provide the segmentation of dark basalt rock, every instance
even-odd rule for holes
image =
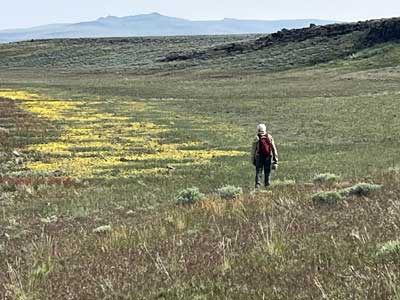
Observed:
[[[400,18],[393,18],[395,19],[390,19],[375,23],[370,29],[367,37],[366,42],[370,45],[392,41],[400,39]]]
[[[215,57],[239,54],[251,51],[256,51],[261,49],[279,44],[283,44],[293,42],[301,42],[312,38],[323,37],[331,38],[339,36],[358,32],[363,33],[362,39],[355,41],[359,48],[368,47],[381,43],[397,40],[400,40],[400,18],[374,20],[362,22],[333,24],[324,26],[317,26],[313,23],[307,28],[289,30],[285,29],[254,40],[242,41],[235,43],[224,44],[200,51],[196,51],[181,53],[171,53],[160,59],[160,61],[164,62],[181,61],[195,59],[206,59],[210,57]]]

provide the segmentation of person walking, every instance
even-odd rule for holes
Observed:
[[[264,171],[264,183],[266,187],[270,185],[270,177],[271,169],[277,169],[278,163],[278,154],[273,137],[267,132],[267,128],[265,124],[259,124],[257,127],[257,135],[252,145],[251,158],[253,164],[256,168],[255,185],[256,189],[257,188],[261,187],[261,179]]]

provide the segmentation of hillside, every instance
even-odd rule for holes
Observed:
[[[211,35],[234,34],[263,33],[268,33],[277,31],[283,28],[299,28],[307,26],[311,23],[322,25],[324,24],[333,23],[333,21],[319,20],[310,19],[304,20],[283,20],[271,21],[249,20],[226,19],[215,21],[195,21],[165,16],[156,13],[150,14],[122,17],[109,16],[92,21],[70,24],[60,24],[48,25],[25,29],[11,30],[4,30],[0,31],[0,41],[7,42],[35,39],[70,38],[118,37],[147,36],[171,36],[194,35]]]
[[[396,300],[400,294],[400,113],[400,44],[398,40],[398,19],[392,19],[279,32],[271,35],[212,36],[147,38],[63,39],[13,43],[0,46],[0,298],[6,300],[99,299],[103,300],[270,299],[274,300],[351,299]],[[267,123],[279,151],[279,168],[272,173],[272,186],[254,190],[255,169],[248,158],[257,123]]]
[[[318,50],[324,50],[325,53],[320,53],[321,58],[323,56],[329,57],[330,55],[326,53],[332,45],[337,56],[340,57],[351,51],[357,51],[381,43],[400,40],[400,18],[395,18],[384,20],[376,20],[354,23],[333,24],[324,26],[311,25],[307,28],[289,30],[285,29],[275,33],[256,39],[236,42],[209,48],[205,50],[186,53],[174,53],[166,56],[162,61],[172,61],[200,59],[211,59],[239,54],[244,54],[262,50],[273,47],[281,47],[291,43],[301,43],[307,41],[306,44],[312,46],[316,44],[320,45],[328,42],[327,48]],[[318,61],[313,62],[318,64]]]
[[[313,65],[347,57],[360,51],[381,43],[398,41],[400,37],[400,18],[323,26],[312,26],[307,28],[290,30],[284,30],[268,35],[242,35],[179,37],[158,37],[83,39],[67,39],[41,40],[5,45],[0,45],[0,66],[8,68],[33,67],[41,66],[46,68],[95,70],[103,72],[107,69],[125,69],[131,72],[142,73],[193,68],[201,69],[214,68],[220,68],[236,70],[263,70],[274,71]]]

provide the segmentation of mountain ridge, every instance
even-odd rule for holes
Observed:
[[[12,42],[35,39],[72,38],[122,37],[163,36],[208,35],[270,33],[275,32],[284,28],[290,29],[301,28],[307,26],[312,23],[318,25],[324,25],[336,22],[335,21],[314,19],[275,20],[244,20],[229,18],[225,18],[221,20],[212,20],[196,21],[162,15],[158,13],[152,13],[139,15],[119,17],[113,16],[101,17],[92,21],[86,21],[75,23],[53,24],[44,25],[23,29],[12,29],[0,30],[0,42]]]

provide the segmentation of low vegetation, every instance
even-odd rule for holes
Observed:
[[[372,192],[380,190],[382,187],[382,185],[373,184],[367,183],[360,183],[355,185],[348,188],[346,188],[340,191],[341,194],[345,196],[366,196],[370,194]]]
[[[317,203],[326,204],[336,204],[337,202],[345,197],[354,196],[369,196],[373,192],[378,191],[382,189],[382,185],[373,184],[367,183],[359,183],[352,186],[335,191],[324,191],[316,193],[312,196],[312,200]]]
[[[186,189],[180,191],[176,197],[176,200],[177,204],[185,205],[189,204],[193,204],[197,202],[205,199],[205,195],[200,192],[198,188],[195,187]]]
[[[314,177],[313,180],[314,183],[331,183],[336,182],[340,180],[340,176],[334,174],[328,173],[322,173],[324,174],[319,174]]]
[[[319,192],[315,194],[312,196],[312,200],[317,203],[326,204],[335,204],[340,200],[341,200],[343,196],[338,192],[332,191],[328,191],[326,192]]]
[[[241,187],[231,186],[233,185],[230,185],[219,188],[217,191],[217,195],[223,199],[227,200],[231,200],[236,198],[242,195],[243,191]]]
[[[33,41],[0,46],[0,291],[1,299],[364,299],[395,299],[399,296],[400,272],[397,256],[400,209],[399,173],[389,169],[400,164],[400,127],[398,94],[400,47],[394,39],[359,51],[354,45],[355,32],[336,38],[327,36],[273,45],[262,50],[185,61],[163,62],[159,59],[174,51],[208,49],[240,39],[257,39],[261,36],[192,37]],[[271,188],[254,191],[254,168],[249,161],[249,152],[256,124],[261,121],[267,123],[276,141],[280,155],[280,168],[272,173]]]
[[[392,240],[394,241],[389,241],[380,245],[380,246],[377,253],[379,256],[386,257],[400,257],[400,241],[396,240]]]

